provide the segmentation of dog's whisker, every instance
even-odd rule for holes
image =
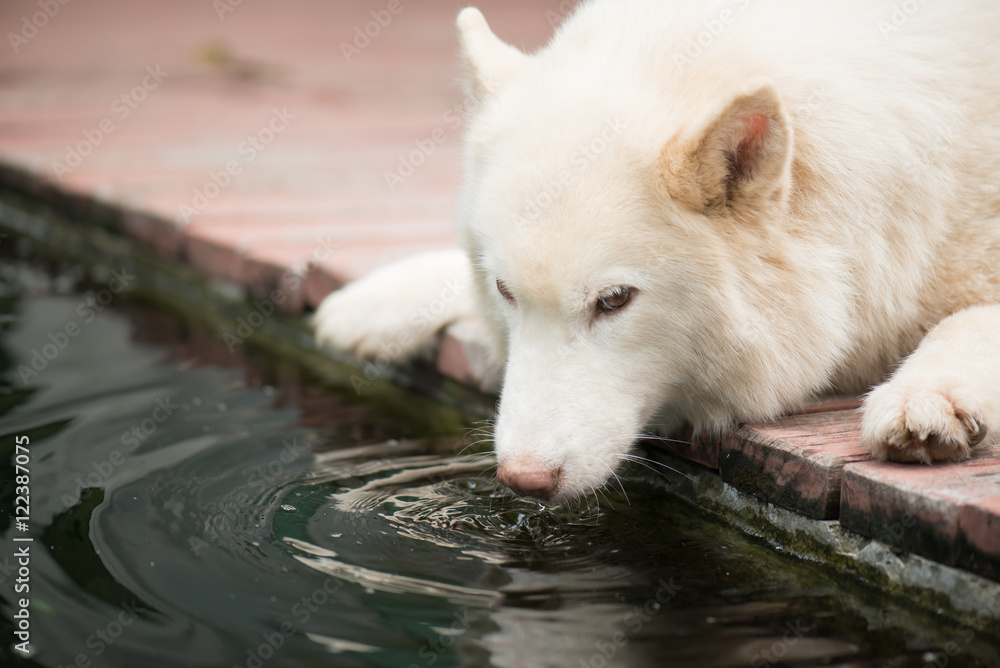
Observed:
[[[668,443],[674,443],[686,445],[693,445],[693,442],[689,440],[680,439],[655,435],[653,434],[641,433],[634,436],[634,439],[639,440],[647,440]]]
[[[633,462],[650,470],[666,478],[667,478],[663,471],[657,470],[654,466],[658,466],[680,475],[689,480],[694,481],[693,477],[676,468],[662,462],[650,458],[644,457],[630,453],[625,453],[616,455],[618,458]]]
[[[493,438],[484,438],[472,442],[466,445],[461,449],[459,453],[460,455],[466,451],[472,448],[480,445],[486,443],[491,443]]]
[[[603,494],[600,489],[601,488],[595,486],[591,489],[595,499],[594,507],[596,508],[594,526],[599,526],[601,514],[601,506],[600,495]],[[606,495],[604,499],[607,499]]]
[[[625,498],[628,505],[631,505],[630,501],[623,482],[612,466],[602,459],[599,459],[600,463],[606,467],[610,473],[609,481],[612,477],[617,482]]]

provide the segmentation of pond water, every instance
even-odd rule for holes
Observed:
[[[964,640],[951,629],[934,628],[903,606],[881,604],[879,594],[824,572],[822,565],[798,562],[723,526],[657,490],[657,474],[640,467],[623,473],[623,487],[573,508],[550,508],[512,497],[495,485],[488,450],[477,450],[475,424],[402,389],[356,394],[347,380],[318,382],[298,364],[227,349],[219,333],[117,294],[100,295],[112,279],[80,288],[75,267],[48,269],[8,258],[0,270],[0,437],[4,484],[0,504],[2,651],[7,665],[135,667],[426,666],[814,666],[997,665],[983,633]],[[30,516],[23,532],[14,518],[16,438],[30,440]],[[15,627],[22,597],[29,597],[30,656],[16,649]],[[29,549],[29,576],[20,573],[15,550]],[[960,640],[960,652],[949,658],[944,643]],[[30,593],[14,593],[22,578]]]

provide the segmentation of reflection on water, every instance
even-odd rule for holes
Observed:
[[[12,546],[14,435],[31,437],[30,604],[33,655],[29,662],[12,649],[15,563],[9,550],[1,567],[5,652],[13,663],[52,666],[483,666],[751,666],[784,665],[918,666],[943,649],[948,629],[922,628],[907,610],[881,603],[878,593],[834,581],[817,565],[795,563],[657,494],[644,469],[625,473],[627,494],[611,489],[601,503],[551,509],[509,496],[494,485],[488,452],[457,455],[470,440],[451,414],[424,400],[401,392],[369,397],[315,383],[297,365],[231,354],[219,335],[117,296],[98,314],[64,271],[55,279],[15,261],[0,270],[0,429],[4,468],[0,542]],[[994,665],[982,634],[964,644],[948,665]]]

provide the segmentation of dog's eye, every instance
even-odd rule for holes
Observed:
[[[632,298],[634,292],[633,288],[625,286],[616,286],[601,293],[598,298],[596,306],[598,313],[604,314],[620,310],[629,304]]]
[[[515,304],[515,300],[513,296],[503,281],[497,278],[496,284],[498,290],[505,300],[511,304]]]

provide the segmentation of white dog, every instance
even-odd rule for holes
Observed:
[[[317,311],[318,340],[369,357],[387,350],[413,356],[434,347],[436,333],[449,322],[468,317],[484,318],[498,363],[507,363],[495,434],[499,480],[519,493],[559,502],[590,493],[606,482],[646,425],[719,430],[736,421],[767,421],[823,392],[858,393],[876,385],[863,402],[862,438],[877,458],[925,462],[967,459],[974,445],[1000,432],[1000,5],[994,1],[732,0],[707,3],[658,0],[591,0],[566,20],[547,47],[530,56],[494,37],[478,10],[467,8],[457,17],[470,94],[477,102],[469,121],[459,224],[465,252],[439,253],[391,266],[330,296]],[[413,315],[439,297],[448,280],[466,289],[427,321]]]

